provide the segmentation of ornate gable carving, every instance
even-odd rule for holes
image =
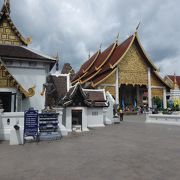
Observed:
[[[9,23],[4,17],[0,24],[0,44],[11,45],[22,45],[22,41],[20,39],[15,33],[12,29],[12,28]]]
[[[146,85],[148,84],[147,73],[147,69],[148,67],[134,42],[132,45],[125,56],[121,61],[118,66],[120,71],[120,83],[123,84],[141,85]]]
[[[0,66],[0,87],[3,88],[10,88],[15,86],[16,84],[15,80],[12,78],[12,77],[3,66]]]

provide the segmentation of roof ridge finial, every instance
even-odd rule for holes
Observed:
[[[136,34],[138,30],[141,23],[139,20],[138,26],[137,24],[136,31],[135,30]]]
[[[99,51],[101,51],[102,45],[102,43],[100,43]]]
[[[57,54],[55,58],[56,60],[56,71],[59,71],[59,54],[57,50]]]
[[[88,59],[89,57],[89,60],[91,56],[90,51],[89,49]]]
[[[116,43],[118,43],[119,39],[119,34],[120,36],[119,31],[116,38]]]
[[[10,14],[10,0],[4,0],[4,5],[5,5],[7,9],[9,14]]]

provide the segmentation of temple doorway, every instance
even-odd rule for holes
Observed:
[[[72,130],[74,131],[75,129],[75,131],[79,130],[82,131],[82,110],[72,110]]]
[[[11,96],[12,98],[12,93],[10,92],[0,92],[0,98],[2,102],[2,107],[3,105],[4,112],[11,112],[11,98],[12,100]]]

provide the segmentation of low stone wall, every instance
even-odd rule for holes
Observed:
[[[180,126],[180,117],[179,113],[178,115],[173,115],[157,114],[146,114],[146,123],[155,123],[160,124],[175,125]]]
[[[13,127],[17,124],[19,127],[20,125],[20,129],[24,129],[24,112],[10,112],[8,113],[1,113],[0,116],[0,140],[10,140],[10,132]]]

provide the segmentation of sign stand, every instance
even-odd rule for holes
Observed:
[[[34,110],[34,108],[28,108],[30,109],[24,112],[24,143],[26,140],[25,138],[28,137],[33,137],[33,140],[34,138],[37,142],[39,141],[38,126],[38,110]]]
[[[62,135],[58,125],[59,124],[58,119],[58,115],[59,115],[58,113],[48,112],[43,112],[45,113],[40,113],[39,116],[39,139],[42,140],[58,140],[62,138]]]

